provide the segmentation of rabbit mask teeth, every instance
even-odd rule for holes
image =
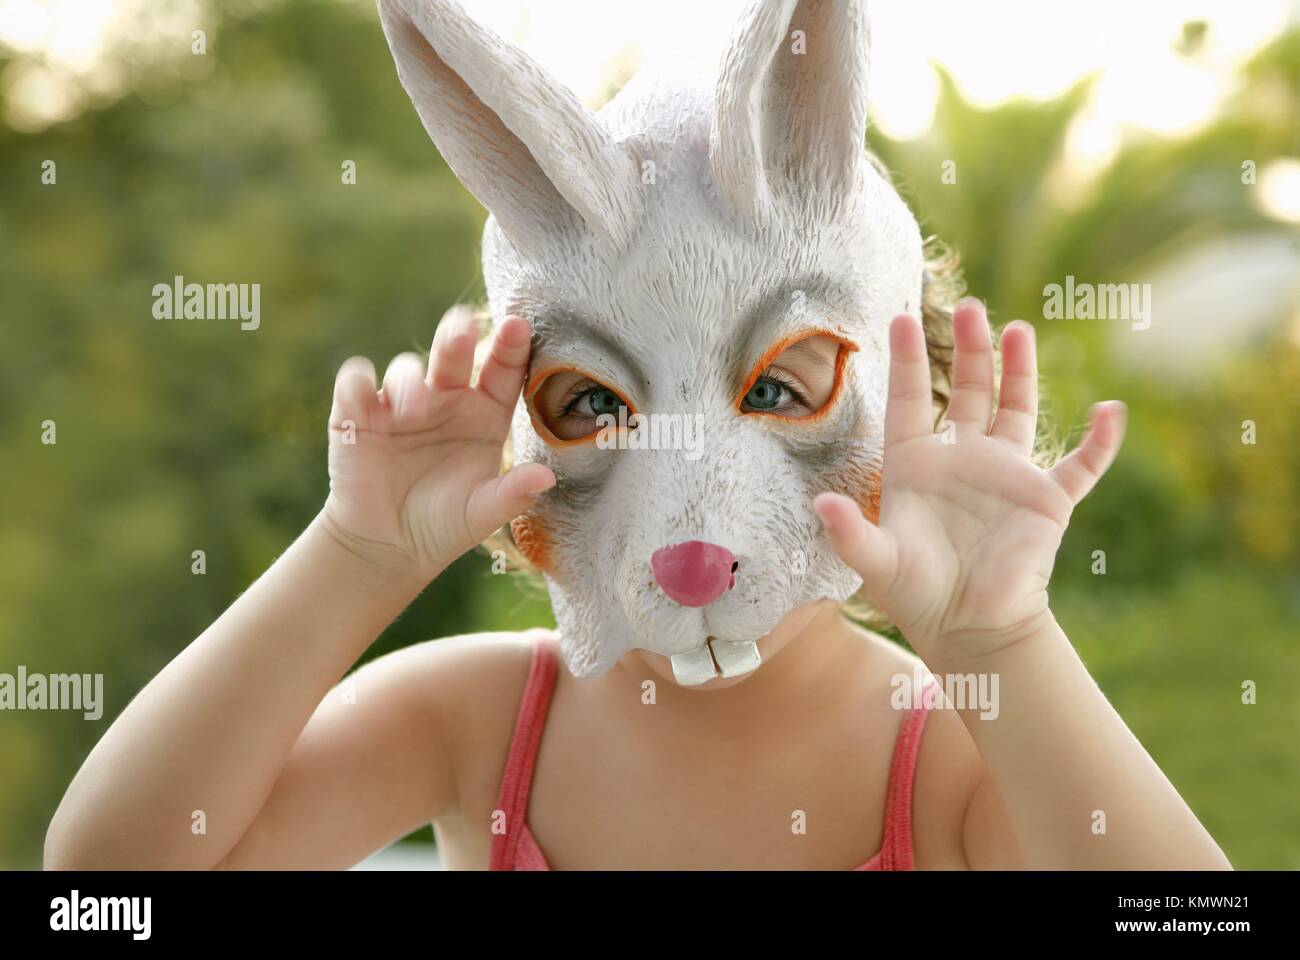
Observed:
[[[450,0],[378,0],[381,17],[403,84],[444,159],[491,214],[483,235],[483,270],[494,323],[515,312],[533,323],[534,347],[527,384],[513,416],[512,458],[547,463],[559,480],[512,529],[516,542],[546,577],[567,666],[576,677],[600,675],[633,648],[668,656],[679,684],[747,674],[761,663],[756,643],[801,603],[849,598],[861,582],[833,553],[810,502],[821,489],[845,492],[871,515],[878,504],[890,321],[898,312],[920,312],[923,243],[914,217],[865,154],[868,34],[865,6],[856,0],[753,0],[713,78],[694,85],[639,75],[595,114],[519,50],[483,29]],[[741,387],[776,346],[814,334],[840,341],[834,400],[802,421],[740,410]],[[618,443],[558,439],[539,421],[536,390],[556,370],[581,371],[646,419],[624,422]]]
[[[705,644],[695,650],[671,656],[671,664],[676,682],[684,686],[699,685],[717,677],[732,678],[746,675],[757,669],[761,662],[761,656],[756,641],[728,641],[709,636]]]
[[[701,684],[713,679],[719,674],[707,643],[690,652],[673,655],[670,662],[677,683],[684,686],[692,686]]]

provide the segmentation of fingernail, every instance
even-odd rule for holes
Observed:
[[[835,527],[833,520],[827,516],[825,505],[826,501],[822,500],[820,495],[813,500],[814,509],[822,523],[824,529],[828,532],[832,532]]]
[[[959,300],[954,309],[960,309],[964,307],[975,307],[984,308],[983,301],[974,296],[965,296]]]
[[[549,476],[538,480],[529,485],[530,496],[537,497],[553,487],[557,481],[553,474]]]

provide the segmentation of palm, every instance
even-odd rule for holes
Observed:
[[[378,406],[364,426],[358,423],[355,443],[344,443],[345,432],[333,432],[330,447],[331,490],[340,496],[351,530],[369,539],[398,543],[436,555],[469,538],[462,510],[474,486],[496,474],[509,415],[469,388],[430,398],[418,411],[403,411],[400,418],[388,403]]]
[[[1105,470],[1117,450],[1121,433],[1119,411],[1103,406],[1081,447],[1048,471],[1030,460],[1036,426],[1037,386],[1032,330],[1022,323],[1007,327],[1002,340],[1003,371],[998,412],[993,414],[993,354],[983,307],[967,302],[955,314],[954,390],[942,433],[932,429],[928,360],[919,324],[910,317],[896,319],[891,336],[891,374],[879,523],[872,528],[848,501],[828,494],[818,498],[818,508],[842,557],[861,574],[870,594],[919,652],[970,654],[995,645],[1019,626],[1047,613],[1047,587],[1056,553],[1073,507]]]
[[[986,631],[1001,623],[1016,623],[1046,608],[1046,587],[1069,512],[1069,502],[1043,471],[999,441],[987,436],[963,438],[958,446],[931,435],[892,447],[886,462],[880,527],[897,543],[897,576],[879,599],[897,623],[923,635]]]
[[[386,554],[430,573],[470,548],[518,512],[518,494],[536,487],[550,476],[546,468],[528,467],[503,490],[498,477],[502,451],[528,352],[527,324],[503,325],[477,385],[469,384],[474,345],[473,326],[463,315],[440,324],[428,368],[416,354],[401,354],[388,368],[381,391],[376,392],[372,367],[364,360],[350,360],[339,373],[331,419],[329,464],[331,485],[329,512],[334,525],[362,549]]]

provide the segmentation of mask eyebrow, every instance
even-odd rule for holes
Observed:
[[[628,350],[592,321],[576,313],[564,310],[548,310],[530,318],[533,328],[533,358],[546,348],[558,346],[568,347],[563,359],[577,363],[594,374],[601,374],[601,369],[591,369],[601,364],[609,368],[611,363],[631,377],[629,384],[643,385],[647,382],[642,369]],[[594,357],[599,364],[590,363],[589,357]]]
[[[743,381],[756,360],[770,344],[778,339],[780,323],[788,316],[797,294],[802,294],[802,299],[830,306],[850,302],[847,289],[824,274],[812,274],[788,281],[763,295],[751,306],[746,309],[729,345],[728,364],[737,382]]]

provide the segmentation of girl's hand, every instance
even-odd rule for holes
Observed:
[[[1048,471],[1029,460],[1037,423],[1037,375],[1033,328],[1020,320],[1007,326],[1001,336],[1002,373],[998,410],[994,416],[994,366],[990,332],[983,306],[970,298],[960,303],[953,316],[955,351],[952,395],[943,432],[934,433],[929,364],[921,324],[909,315],[896,316],[891,328],[891,358],[879,524],[869,523],[851,498],[831,493],[820,494],[813,503],[839,556],[862,576],[868,592],[927,664],[967,665],[1044,627],[1050,620],[1047,587],[1057,551],[1073,509],[1111,465],[1122,441],[1126,408],[1117,401],[1097,405],[1082,444]]]
[[[337,375],[329,427],[330,493],[320,519],[331,534],[352,552],[395,573],[428,582],[456,558],[522,512],[556,480],[548,467],[524,463],[499,476],[502,449],[527,367],[531,338],[529,323],[520,316],[507,317],[497,330],[476,384],[470,385],[477,334],[473,312],[465,307],[454,307],[437,326],[427,364],[415,352],[398,355],[388,366],[381,389],[377,390],[374,364],[362,356],[346,360]]]

